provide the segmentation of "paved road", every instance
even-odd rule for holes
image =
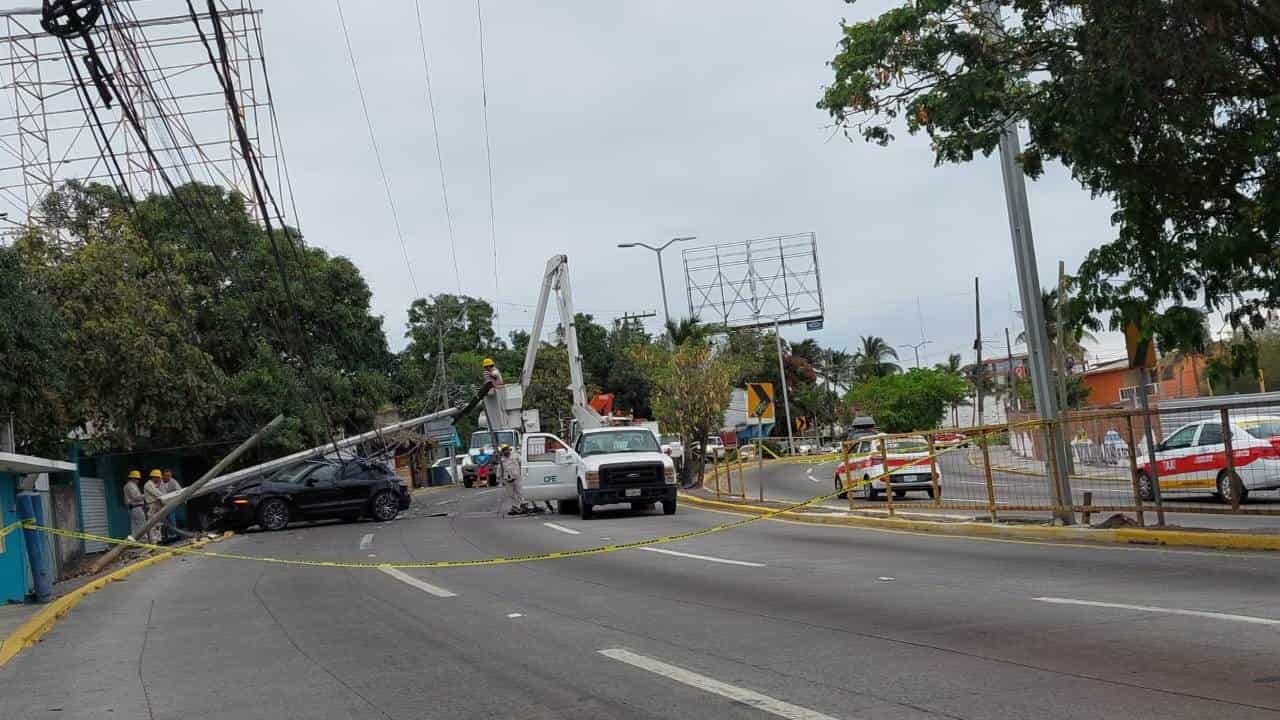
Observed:
[[[973,512],[963,509],[932,509],[930,500],[922,493],[910,492],[904,500],[895,500],[895,510],[909,514],[942,515],[955,519],[970,517],[987,517],[986,480],[982,467],[973,463],[961,453],[955,452],[938,458],[942,473],[942,499],[949,503],[963,503],[974,506]],[[744,486],[747,499],[758,499],[762,483],[766,500],[801,501],[834,489],[835,461],[811,465],[788,463],[766,464],[762,470],[749,469],[743,476],[743,483],[735,473],[733,489],[737,494]],[[1217,511],[1225,506],[1208,496],[1190,495],[1165,499],[1167,525],[1173,526],[1280,532],[1280,516],[1202,514],[1172,511],[1176,508],[1206,507]],[[999,510],[1005,505],[1051,504],[1051,495],[1046,480],[1022,473],[993,471],[993,485],[997,500],[997,510],[1001,518],[1048,519],[1049,513]],[[1076,478],[1072,480],[1072,490],[1077,502],[1083,504],[1083,492],[1092,492],[1094,506],[1132,504],[1132,485],[1111,480]],[[1280,492],[1254,492],[1245,507],[1280,509]],[[848,502],[833,498],[822,504],[827,510],[847,510]],[[888,513],[882,498],[869,504],[872,512],[881,514]],[[1154,508],[1148,503],[1145,520],[1150,526],[1156,523]],[[1093,519],[1097,521],[1115,513],[1104,512]],[[858,501],[864,508],[869,503]]]
[[[35,647],[0,670],[0,716],[18,718],[580,718],[1090,718],[1280,718],[1280,596],[1275,593],[1280,557],[972,540],[778,522],[761,522],[659,548],[529,564],[432,571],[343,570],[197,558],[164,562],[90,596]],[[732,517],[683,507],[677,515],[608,513],[598,520],[552,517],[505,519],[486,513],[497,493],[461,489],[420,497],[410,515],[391,523],[330,524],[234,537],[216,548],[261,556],[390,562],[491,556],[586,547],[715,525]]]

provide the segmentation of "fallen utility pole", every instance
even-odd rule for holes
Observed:
[[[177,508],[183,504],[210,481],[215,478],[228,466],[237,460],[241,455],[255,446],[264,438],[273,433],[284,421],[284,415],[277,415],[271,422],[242,443],[222,459],[199,479],[166,502],[159,512],[148,518],[137,532],[138,537],[130,535],[129,540],[139,540]],[[117,558],[128,545],[118,544],[111,548],[92,565],[90,572],[95,574]]]
[[[393,432],[440,419],[453,418],[467,414],[477,406],[492,387],[491,383],[486,382],[480,389],[477,395],[464,406],[451,408],[390,425],[357,435],[252,466],[218,477],[207,484],[194,496],[198,496],[229,485],[244,478],[264,474],[345,448],[378,439],[381,434]],[[179,493],[171,493],[163,496],[166,501],[173,497],[177,497]]]

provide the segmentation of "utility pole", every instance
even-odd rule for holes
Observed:
[[[1016,386],[1016,374],[1014,369],[1010,337],[1010,330],[1006,327],[1005,329],[1007,356],[1008,390],[1010,401],[1007,406],[1011,409],[1016,399],[1017,401]],[[1008,412],[1005,417],[1008,419]]]
[[[1055,341],[1056,347],[1055,368],[1057,375],[1057,386],[1059,406],[1064,409],[1068,407],[1067,383],[1065,359],[1066,355],[1066,333],[1064,309],[1066,289],[1065,262],[1060,260],[1058,266],[1058,284],[1057,301],[1055,305]]]
[[[1059,419],[1059,409],[1050,374],[1047,352],[1048,344],[1026,189],[1025,175],[1018,161],[1021,153],[1017,119],[1009,117],[1001,131],[999,143],[1001,169],[1027,339],[1029,367],[1037,409],[1048,430],[1049,453],[1053,466],[1048,474],[1055,497],[1059,498],[1061,509],[1055,511],[1055,518],[1064,524],[1074,524],[1074,513],[1069,509],[1072,497],[1066,459],[1066,448]],[[1001,24],[999,6],[991,0],[986,0],[983,6],[993,25],[997,27]]]
[[[775,338],[777,350],[780,373],[780,381],[783,397],[784,413],[787,427],[788,445],[789,452],[794,453],[794,440],[791,415],[789,405],[789,396],[785,371],[785,365],[783,359],[783,349],[780,334],[780,330],[778,322],[774,321]]]
[[[928,344],[932,344],[931,340],[923,340],[919,343],[913,344],[901,344],[897,347],[907,348],[911,348],[914,350],[915,366],[918,370],[921,367],[920,362],[920,357],[919,352],[921,348]]]
[[[982,351],[981,316],[979,286],[979,278],[975,277],[975,334],[974,348],[976,352],[975,383],[976,405],[977,416],[975,426],[985,425],[985,415],[983,405],[983,396],[982,387],[984,379],[984,371]]]
[[[632,322],[637,322],[643,319],[656,317],[656,311],[649,311],[642,313],[625,313],[619,318],[615,319],[615,326],[625,327]]]
[[[441,397],[442,403],[441,410],[449,409],[450,404],[445,357],[444,340],[444,330],[443,313],[439,317],[439,323],[437,335],[438,339],[438,375],[441,385]],[[446,450],[449,454],[450,460],[450,482],[456,482],[459,478],[459,474],[456,457],[457,453],[451,438],[446,446]],[[430,483],[430,471],[428,471],[428,486]],[[456,434],[456,429],[452,431]]]

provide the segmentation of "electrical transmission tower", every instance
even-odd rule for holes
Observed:
[[[94,96],[120,170],[110,165],[100,135],[91,124],[74,72],[87,75],[84,59],[64,52],[59,40],[40,27],[41,7],[0,10],[0,179],[0,210],[17,222],[40,220],[42,198],[68,181],[95,182],[116,186],[138,198],[166,190],[160,174],[221,186],[252,198],[250,171],[239,148],[233,115],[189,14],[156,14],[157,4],[117,1],[104,3],[104,16],[88,34],[110,67],[111,78],[120,96],[107,103]],[[260,12],[250,0],[217,0],[218,13],[228,52],[225,64],[250,142],[257,148],[257,162],[287,208],[293,204],[263,51]],[[125,105],[133,106],[154,153],[149,153],[118,110]],[[207,11],[198,13],[207,34],[212,21]],[[255,217],[260,212],[249,202]]]

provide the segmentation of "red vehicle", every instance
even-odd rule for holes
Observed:
[[[1171,433],[1155,447],[1161,493],[1212,493],[1225,502],[1230,502],[1232,489],[1227,466],[1223,427],[1218,420],[1204,420],[1186,424]],[[1280,488],[1280,450],[1277,438],[1280,434],[1280,420],[1273,418],[1250,418],[1232,422],[1233,463],[1242,485],[1241,501],[1245,500],[1250,491]],[[1154,500],[1150,464],[1142,453],[1137,476],[1140,491],[1144,500]]]
[[[883,461],[879,453],[880,436],[867,436],[859,439],[852,444],[848,461],[850,471],[846,477],[844,461],[835,468],[834,489],[842,491],[838,497],[845,498],[850,490],[865,500],[874,500],[889,487],[882,476],[887,466],[895,498],[903,498],[908,491],[921,491],[934,498],[934,479],[931,473],[927,441],[923,437],[915,436],[892,438],[884,441],[886,456]],[[942,474],[939,466],[937,472],[940,489]]]
[[[935,444],[947,446],[958,445],[965,446],[968,442],[968,438],[965,434],[955,431],[940,431],[933,434]]]

